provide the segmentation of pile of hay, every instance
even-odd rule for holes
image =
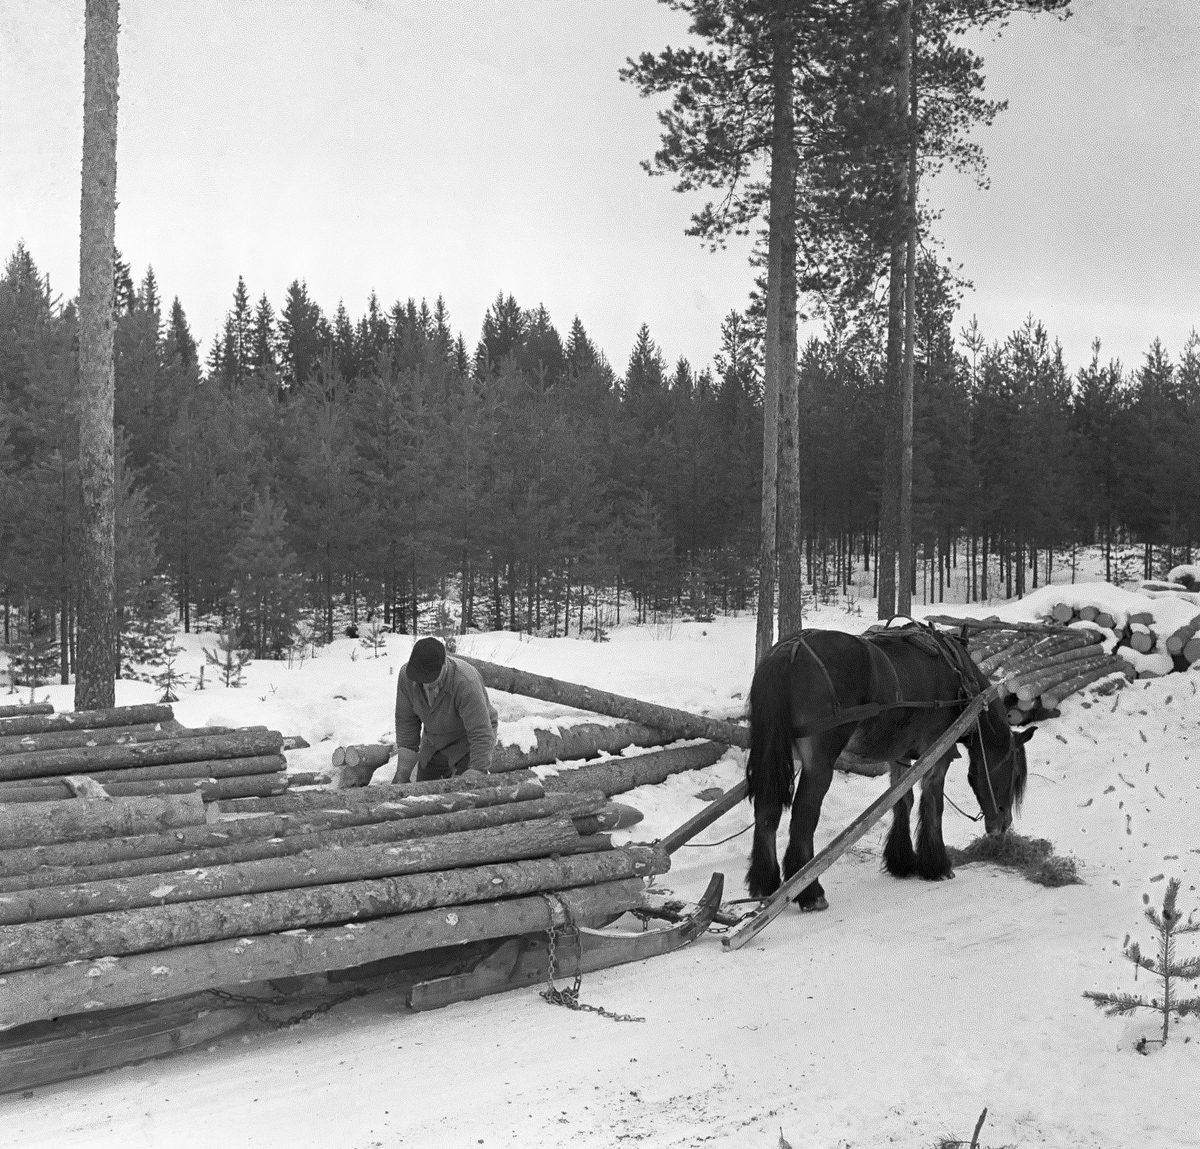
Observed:
[[[1002,837],[994,838],[985,835],[975,839],[963,849],[948,847],[948,853],[954,866],[959,866],[984,861],[1018,870],[1029,880],[1050,887],[1083,883],[1077,873],[1075,859],[1055,854],[1053,844],[1046,839],[1031,838],[1010,832]]]

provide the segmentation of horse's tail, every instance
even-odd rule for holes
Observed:
[[[746,776],[749,799],[757,805],[760,798],[771,808],[786,808],[792,800],[794,783],[793,740],[790,687],[790,664],[787,658],[768,655],[757,668],[752,681],[749,698],[750,730],[750,750],[746,768]]]

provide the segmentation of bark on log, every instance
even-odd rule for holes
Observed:
[[[104,771],[89,771],[84,775],[106,786],[110,783],[128,783],[177,779],[244,777],[257,774],[276,773],[286,770],[286,758],[280,754],[241,758],[215,759]],[[66,776],[55,776],[0,782],[0,802],[6,789],[34,787],[63,788]]]
[[[674,774],[711,765],[724,755],[727,747],[720,743],[706,742],[698,745],[651,752],[644,755],[608,759],[598,763],[569,770],[542,779],[547,792],[563,791],[598,790],[609,796],[627,791],[643,785],[657,784]]]
[[[1010,660],[1016,658],[1035,647],[1042,639],[1033,635],[1025,635],[1017,641],[1010,644],[1006,644],[980,660],[976,660],[979,668],[983,674],[989,675],[995,670]]]
[[[286,794],[288,786],[288,774],[281,772],[269,774],[264,773],[223,778],[192,778],[105,783],[104,788],[111,797],[150,797],[199,793],[205,802],[215,802],[228,799],[255,798],[266,798]],[[29,785],[0,791],[0,808],[9,804],[46,804],[62,800],[66,795],[56,787]]]
[[[672,734],[639,723],[624,722],[614,725],[583,723],[556,732],[535,729],[536,745],[527,752],[514,745],[496,745],[489,770],[494,773],[565,761],[594,758],[602,753],[615,754],[631,746],[659,746],[675,740]]]
[[[54,706],[48,703],[33,703],[29,704],[0,705],[0,719],[19,717],[47,715],[54,713]],[[0,731],[4,726],[0,725]]]
[[[143,953],[172,947],[387,916],[392,914],[506,898],[667,872],[670,862],[665,852],[654,847],[634,846],[585,854],[486,865],[433,873],[341,883],[336,885],[264,893],[0,927],[0,974],[73,960]]]
[[[580,834],[616,828],[618,819],[608,818],[593,827],[593,815],[611,808],[604,794],[564,793],[533,800],[341,829],[250,838],[195,849],[86,865],[43,865],[0,878],[0,893],[101,881],[287,856],[310,851],[379,845],[553,817],[570,818]]]
[[[305,786],[328,786],[331,780],[329,773],[322,771],[289,771],[290,788]]]
[[[313,790],[289,794],[281,798],[262,800],[255,799],[224,803],[222,813],[236,814],[253,813],[293,813],[325,809],[350,809],[430,795],[492,789],[498,786],[509,787],[536,780],[532,773],[494,778],[490,775],[477,772],[424,782],[380,785],[341,790]]]
[[[333,767],[347,766],[352,768],[362,766],[377,769],[386,764],[395,750],[394,744],[376,743],[363,745],[339,746],[332,752],[331,763]]]
[[[1102,654],[1093,658],[1077,660],[1048,669],[1044,675],[1036,680],[1023,685],[1016,691],[1018,698],[1030,699],[1046,695],[1054,687],[1074,677],[1083,675],[1100,666],[1109,665],[1118,660],[1109,655]]]
[[[950,616],[927,616],[925,622],[933,624],[958,629],[965,629],[972,634],[982,632],[1001,630],[1013,630],[1041,636],[1059,632],[1063,629],[1044,622],[1038,623],[1003,622],[995,617],[980,619],[957,618]]]
[[[498,937],[506,937],[547,930],[553,922],[548,901],[536,895],[461,906],[451,914],[442,909],[418,911],[365,921],[353,926],[335,926],[205,943],[90,963],[78,962],[45,966],[6,975],[5,993],[0,994],[0,1031],[52,1017],[142,1004],[221,988],[355,967],[378,960]],[[559,891],[555,895],[567,908],[573,921],[604,920],[637,906],[644,886],[638,877]]]
[[[203,824],[206,818],[203,801],[199,795],[188,794],[168,797],[114,799],[107,801],[72,800],[45,803],[0,805],[0,851],[60,842],[150,833]]]
[[[0,726],[0,733],[6,736],[32,734],[62,730],[86,730],[120,726],[150,724],[173,720],[173,711],[169,705],[157,704],[140,705],[88,711],[76,711],[6,719]]]
[[[75,747],[0,756],[0,781],[68,774],[87,774],[99,771],[181,762],[280,754],[283,738],[279,732],[250,728],[225,734],[142,743],[88,747]]]
[[[747,727],[721,720],[708,718],[576,684],[569,683],[472,658],[463,658],[479,671],[486,686],[499,691],[518,694],[631,721],[669,733],[676,739],[705,738],[744,748],[749,747],[749,731]]]
[[[44,887],[0,894],[0,926],[195,902],[273,891],[293,890],[347,882],[443,871],[473,866],[571,853],[580,836],[569,818],[547,818],[391,844],[324,849],[196,869],[146,874],[79,884]]]
[[[78,730],[56,731],[18,736],[0,736],[0,755],[5,755],[75,747],[122,744],[134,742],[161,741],[205,736],[232,732],[234,728],[225,727],[185,728],[173,722],[109,727],[96,730]]]
[[[1182,654],[1187,644],[1200,630],[1200,612],[1192,620],[1179,628],[1166,639],[1166,651],[1173,656]]]
[[[992,675],[1007,680],[1046,665],[1052,665],[1051,659],[1068,652],[1088,647],[1095,647],[1103,640],[1097,631],[1081,630],[1043,640],[1016,657],[1002,660]]]
[[[1123,673],[1121,667],[1103,665],[1069,679],[1052,688],[1042,695],[1042,706],[1049,710],[1056,709],[1065,698],[1112,674]]]
[[[1105,656],[1102,645],[1094,643],[1084,643],[1062,648],[1041,658],[1034,662],[1003,671],[1003,677],[993,676],[1003,682],[1009,693],[1019,693],[1019,688],[1039,680],[1044,673],[1060,666]]]

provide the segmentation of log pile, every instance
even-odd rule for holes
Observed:
[[[639,903],[644,879],[669,867],[666,851],[648,846],[615,847],[599,829],[622,819],[601,789],[550,790],[527,774],[511,774],[339,791],[312,790],[205,804],[199,794],[0,804],[0,1030],[78,1011],[142,1004],[205,990],[337,969],[453,944],[538,930],[562,922],[560,905],[541,896],[551,892],[583,923],[613,916]]]
[[[1114,688],[1135,676],[1126,660],[1106,651],[1103,632],[1088,627],[1076,628],[1063,625],[1004,623],[997,619],[957,619],[939,615],[927,621],[968,631],[968,652],[984,674],[1003,687],[1002,695],[1011,725],[1019,725],[1053,715],[1063,699],[1088,687],[1111,680]]]
[[[168,705],[143,705],[84,712],[23,714],[0,718],[0,804],[53,802],[72,798],[81,791],[80,779],[91,779],[91,792],[118,798],[197,794],[205,801],[284,793],[288,784],[283,735],[260,726],[240,729],[217,727],[187,729],[176,722]]]

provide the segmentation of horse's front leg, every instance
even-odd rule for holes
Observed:
[[[911,842],[910,815],[914,800],[911,789],[896,802],[892,809],[892,823],[883,852],[884,866],[891,875],[906,878],[918,872],[918,861]],[[890,784],[894,786],[911,764],[904,762],[892,762],[890,772]]]
[[[789,843],[784,859],[784,879],[790,878],[814,857],[814,835],[823,801],[831,782],[834,760],[841,749],[840,745],[829,754],[829,746],[821,746],[812,739],[801,739],[800,744],[801,771],[793,801],[790,825]],[[795,901],[803,912],[828,909],[825,892],[819,880],[815,880],[797,894]]]
[[[932,768],[923,781],[921,789],[916,856],[916,870],[921,877],[928,880],[937,880],[954,877],[954,872],[943,841],[942,822],[944,803],[943,793],[945,776],[950,763],[957,755],[953,749]]]

